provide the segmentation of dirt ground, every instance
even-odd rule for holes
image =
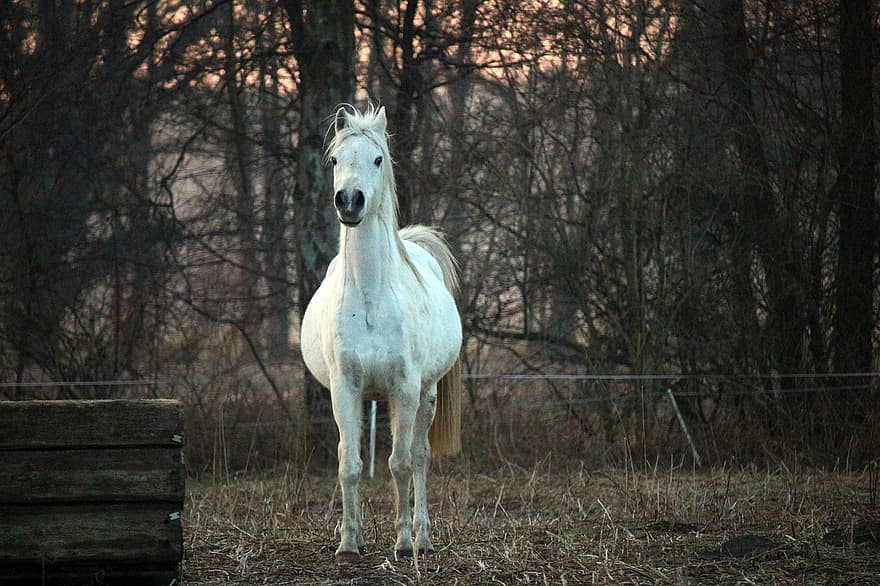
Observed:
[[[608,471],[577,468],[565,474],[552,471],[553,463],[546,461],[529,470],[513,466],[490,474],[470,472],[465,464],[435,468],[429,486],[436,555],[416,560],[393,561],[392,492],[387,474],[361,482],[367,551],[358,564],[336,567],[334,556],[340,502],[333,475],[301,475],[289,470],[263,478],[233,479],[223,482],[191,482],[184,523],[186,556],[182,575],[184,584],[587,584],[880,584],[880,510],[877,467],[850,474],[816,471],[683,470]]]

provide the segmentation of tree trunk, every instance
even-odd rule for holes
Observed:
[[[872,96],[873,32],[871,0],[840,0],[841,110],[842,114],[839,153],[839,176],[838,180],[839,218],[838,262],[836,280],[836,310],[834,326],[834,368],[836,372],[870,372],[872,368],[872,336],[874,324],[872,308],[874,290],[873,273],[877,234],[875,192],[875,173],[876,151]]]
[[[268,297],[267,302],[266,346],[269,363],[276,367],[289,361],[289,345],[291,298],[288,276],[290,257],[287,241],[289,213],[288,184],[283,173],[281,127],[279,119],[281,115],[277,93],[279,87],[278,70],[265,59],[261,65],[261,128],[264,158],[263,171],[263,186],[266,210],[263,220],[263,245]],[[264,33],[263,46],[267,49],[276,43],[274,28],[268,28]]]
[[[413,151],[416,145],[416,134],[413,128],[413,114],[415,102],[420,99],[423,85],[416,53],[416,16],[419,0],[407,0],[403,18],[400,41],[401,59],[402,65],[399,84],[396,94],[396,104],[391,114],[392,130],[395,136],[394,149],[397,153],[399,170],[396,174],[399,208],[399,224],[404,226],[416,220],[414,216],[415,205],[412,200],[413,192],[408,183],[414,172]]]
[[[256,238],[254,189],[250,169],[252,162],[247,133],[246,105],[242,98],[242,90],[238,84],[237,73],[240,65],[236,55],[235,37],[236,33],[236,22],[235,1],[230,1],[228,5],[228,29],[225,41],[225,80],[231,124],[231,132],[227,161],[233,181],[235,203],[234,207],[242,262],[245,268],[239,270],[240,296],[248,301],[242,311],[235,316],[242,328],[250,332],[253,339],[260,339],[258,334],[261,323],[258,296],[260,266],[257,251],[258,247]]]
[[[386,66],[384,49],[385,45],[381,28],[382,0],[365,0],[364,9],[370,23],[370,41],[368,59],[366,84],[369,97],[374,100],[379,100],[383,94],[383,90],[386,84],[383,71]]]
[[[754,246],[766,276],[768,299],[768,317],[764,330],[764,342],[773,366],[780,372],[789,373],[799,369],[803,352],[801,341],[804,324],[799,293],[801,274],[794,253],[795,227],[788,222],[785,227],[775,205],[770,176],[751,92],[752,73],[742,0],[721,0],[722,49],[732,141],[738,155],[741,175],[740,194],[734,205],[741,221],[738,241],[747,246]],[[734,268],[739,271],[750,271],[749,254],[739,254],[739,260],[747,265]]]
[[[298,307],[301,321],[309,301],[322,281],[329,263],[336,254],[338,241],[338,226],[331,200],[332,187],[323,160],[323,144],[327,121],[338,104],[353,102],[355,78],[354,9],[352,0],[318,0],[309,3],[306,10],[300,0],[286,0],[284,5],[291,22],[294,49],[299,67],[300,81],[298,88],[300,109],[297,168],[296,215],[295,219],[297,246]],[[310,422],[329,419],[331,414],[329,396],[307,371],[305,378],[306,405]],[[327,435],[328,426],[310,425],[310,437],[318,440]]]

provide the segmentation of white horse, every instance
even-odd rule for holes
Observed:
[[[450,455],[460,450],[460,403],[461,373],[458,359],[462,341],[461,322],[453,296],[457,286],[457,264],[438,230],[417,225],[398,230],[396,188],[386,132],[386,109],[370,107],[363,113],[347,105],[337,109],[334,136],[326,153],[333,168],[334,206],[341,226],[339,252],[330,265],[324,280],[307,307],[302,325],[301,345],[305,364],[317,380],[330,389],[334,417],[339,431],[338,476],[342,494],[341,540],[335,555],[338,563],[356,562],[364,543],[357,486],[362,468],[360,445],[363,400],[388,399],[393,441],[389,464],[395,490],[396,522],[395,556],[399,558],[432,552],[426,492],[426,478],[431,455]],[[414,510],[410,519],[410,478],[414,485]]]

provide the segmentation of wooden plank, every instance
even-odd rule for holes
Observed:
[[[182,441],[183,427],[182,405],[177,401],[164,399],[146,400],[20,401],[0,401],[0,450],[29,449],[55,449],[115,446],[179,446]]]
[[[83,563],[120,563],[136,561],[143,563],[176,563],[182,559],[182,532],[180,519],[170,520],[168,514],[180,511],[164,503],[142,503],[144,504],[19,506],[13,505],[0,505],[0,566],[32,562],[44,564]]]
[[[0,503],[12,504],[58,502],[118,502],[163,501],[182,504],[184,499],[185,472],[179,447],[157,448],[126,448],[34,451],[4,451],[0,457]]]
[[[128,564],[106,563],[45,565],[41,563],[33,562],[8,565],[0,565],[0,586],[93,586],[97,584],[109,586],[168,586],[181,584],[177,563],[150,564],[138,563]]]

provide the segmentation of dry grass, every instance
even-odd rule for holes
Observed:
[[[387,475],[362,482],[367,553],[358,565],[337,567],[333,557],[339,500],[334,477],[295,473],[291,470],[260,479],[240,479],[222,483],[191,483],[185,518],[186,559],[183,568],[184,584],[555,584],[610,583],[633,584],[868,584],[880,581],[880,510],[877,501],[876,466],[858,474],[782,470],[771,472],[718,470],[697,473],[657,468],[646,472],[589,470],[582,465],[565,474],[552,472],[555,464],[547,459],[529,470],[512,466],[492,474],[470,472],[466,463],[437,467],[430,485],[436,554],[425,560],[393,561],[392,499]]]

